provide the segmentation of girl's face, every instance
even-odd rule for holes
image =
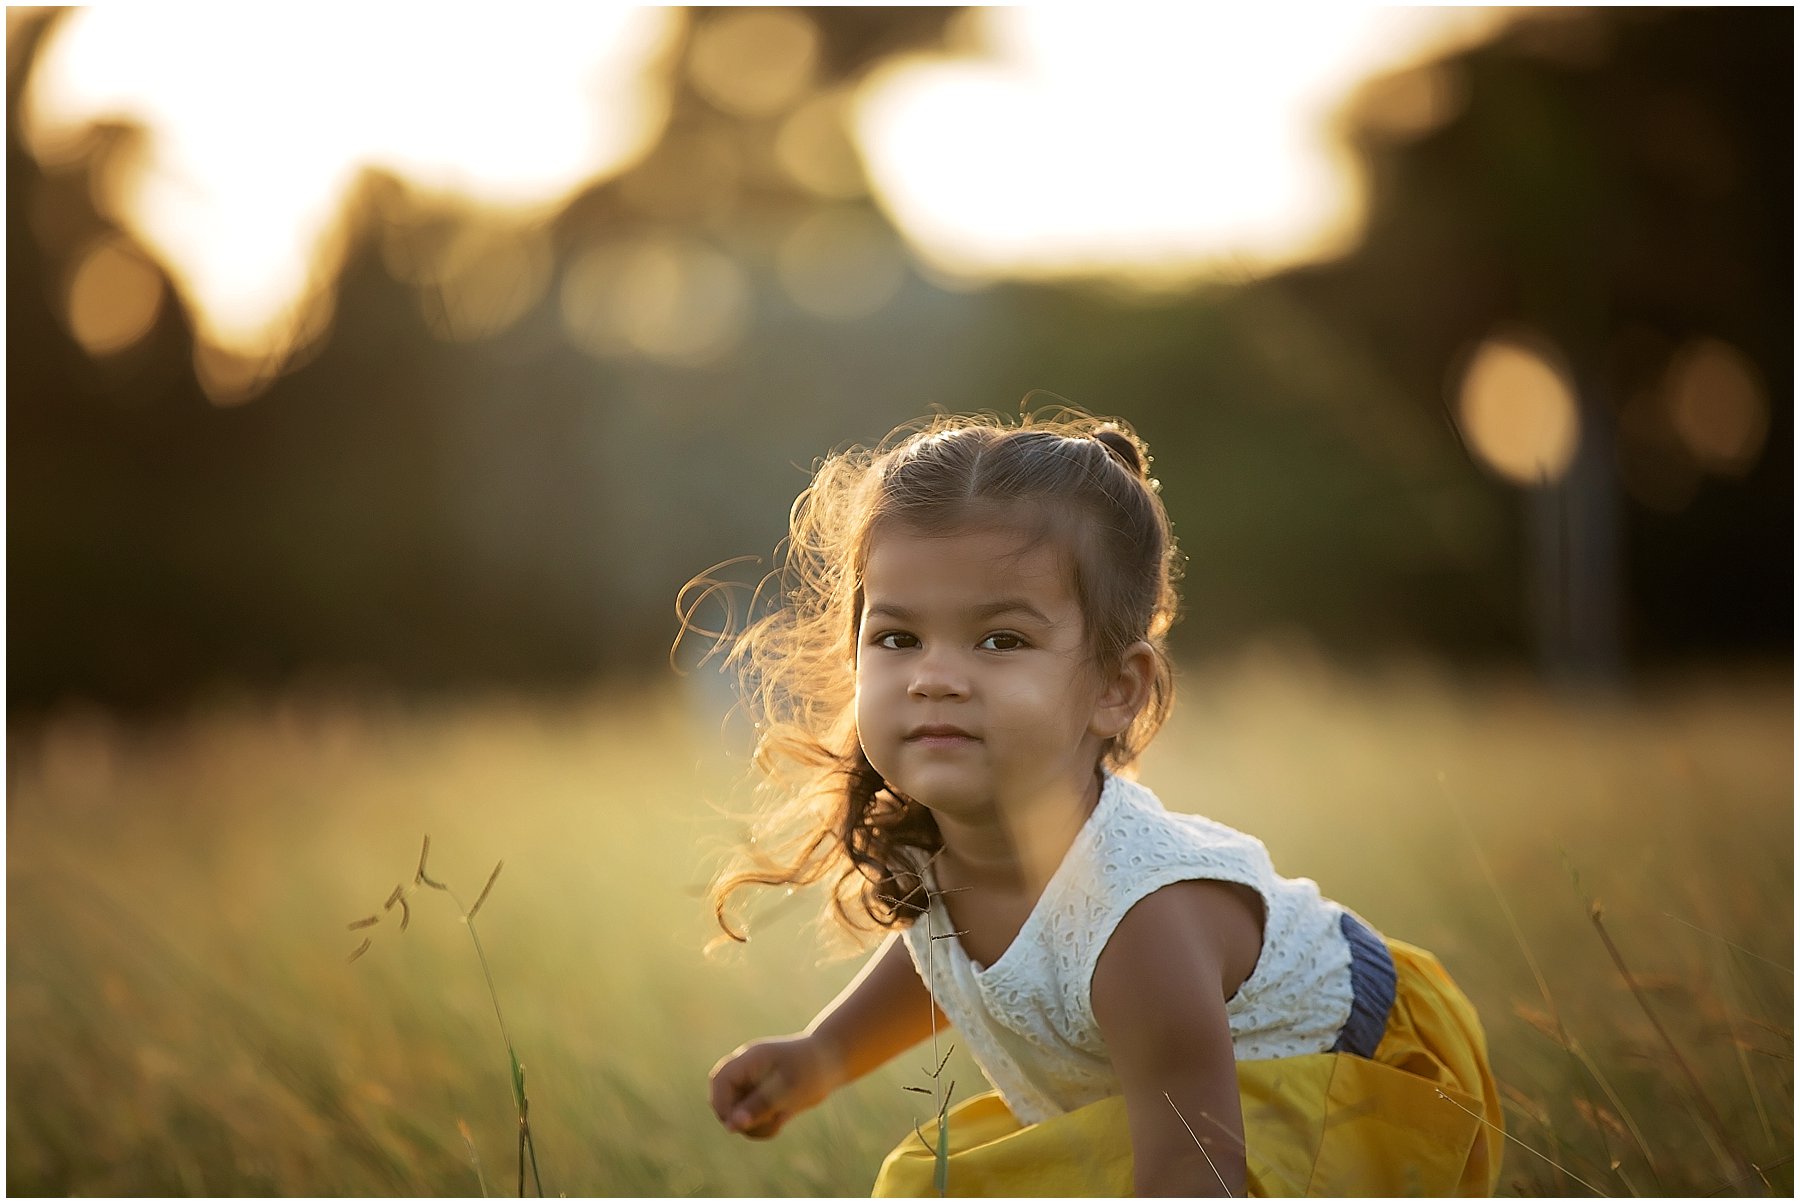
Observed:
[[[1050,541],[1031,542],[1007,528],[973,528],[940,535],[893,529],[878,534],[867,556],[856,660],[856,723],[864,754],[892,788],[945,817],[978,821],[996,813],[1023,815],[1035,800],[1087,790],[1107,739],[1125,728],[1132,714],[1113,699],[1089,653],[1071,569],[1063,552]]]

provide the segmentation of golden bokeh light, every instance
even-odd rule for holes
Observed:
[[[780,243],[777,258],[778,275],[786,292],[799,307],[816,316],[841,320],[854,320],[871,316],[887,305],[903,286],[906,275],[905,256],[888,226],[873,212],[860,206],[846,205],[821,208],[804,217]]]
[[[930,264],[946,272],[978,277],[1107,274],[1168,282],[1207,277],[1223,267],[1271,269],[1347,249],[1361,227],[1364,199],[1358,167],[1338,140],[1339,110],[1361,81],[1484,39],[1509,18],[1504,10],[1327,6],[1309,9],[1302,20],[1281,6],[1045,6],[979,8],[959,28],[959,39],[976,35],[990,49],[979,57],[910,56],[870,73],[856,95],[855,126],[874,193]],[[1439,95],[1406,101],[1415,123],[1435,119]]]
[[[598,358],[639,355],[677,365],[704,366],[738,346],[749,319],[749,285],[741,268],[725,253],[698,239],[671,233],[599,244],[580,253],[565,274],[561,295],[562,326],[572,343]]]
[[[80,255],[66,290],[66,320],[71,334],[90,356],[109,356],[137,344],[154,326],[164,301],[163,279],[156,269],[125,239],[113,234],[95,241]]]
[[[8,5],[5,10],[6,48],[6,64],[8,79],[12,78],[24,61],[25,52],[29,46],[33,28],[55,13],[57,8],[47,6]]]
[[[382,249],[391,274],[418,287],[420,310],[434,336],[451,341],[470,341],[491,337],[509,329],[543,296],[553,269],[553,255],[548,234],[540,224],[499,221],[465,221],[427,234],[410,231],[391,235]]]
[[[387,171],[427,192],[533,216],[644,153],[666,121],[668,96],[656,77],[685,20],[680,10],[597,4],[554,8],[554,37],[529,5],[478,19],[426,20],[409,8],[311,9],[248,5],[172,9],[127,5],[71,10],[52,30],[21,102],[21,134],[28,149],[46,166],[71,165],[89,153],[95,126],[115,122],[144,127],[143,144],[124,160],[101,165],[98,206],[159,261],[194,315],[197,339],[220,354],[201,356],[207,378],[238,383],[262,374],[215,369],[217,364],[265,364],[302,349],[324,313],[317,296],[342,266],[344,201],[366,168]]]
[[[1769,427],[1769,402],[1755,367],[1738,349],[1719,339],[1708,338],[1687,343],[1676,352],[1667,373],[1664,394],[1671,426],[1698,465],[1720,475],[1741,476],[1754,467],[1761,454]]]
[[[636,211],[666,221],[708,221],[724,216],[738,203],[746,170],[744,149],[728,133],[711,126],[683,130],[682,135],[662,141],[648,158],[618,182],[619,198]]]
[[[802,104],[782,122],[775,145],[776,160],[792,179],[819,197],[836,200],[854,199],[867,193],[861,160],[850,134],[850,94],[841,90],[820,94]]]
[[[1468,84],[1462,72],[1449,64],[1427,64],[1376,77],[1357,91],[1349,114],[1360,128],[1383,138],[1401,141],[1418,138],[1446,125],[1462,112],[1468,102]]]
[[[192,354],[197,379],[208,400],[214,405],[223,408],[240,405],[252,400],[267,390],[281,371],[282,362],[270,356],[242,354],[197,341]]]
[[[1528,332],[1510,331],[1493,334],[1472,352],[1460,379],[1456,410],[1458,423],[1469,448],[1494,471],[1517,484],[1533,486],[1556,482],[1566,473],[1579,447],[1580,425],[1574,386],[1562,358],[1547,341]]]
[[[798,11],[745,9],[720,11],[694,30],[688,61],[688,74],[696,90],[710,102],[725,112],[742,117],[759,118],[777,115],[798,100],[811,87],[818,59],[819,35],[813,23]]]

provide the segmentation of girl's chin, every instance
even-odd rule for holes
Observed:
[[[991,774],[954,771],[950,766],[936,766],[889,778],[889,787],[904,798],[945,817],[974,821],[990,819],[999,813],[1013,814],[1016,819],[1048,811],[1059,814],[1068,804],[1076,802],[1092,803],[1098,784],[1092,776],[1055,777],[1041,780],[998,782]]]
[[[901,780],[890,779],[889,783],[902,797],[924,806],[933,811],[954,814],[991,809],[991,792],[980,783],[969,781],[958,776],[938,774],[912,774]]]

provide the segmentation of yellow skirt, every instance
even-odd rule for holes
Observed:
[[[1397,973],[1396,999],[1374,1058],[1328,1053],[1237,1063],[1247,1150],[1248,1192],[1251,1196],[1491,1195],[1498,1181],[1503,1120],[1481,1026],[1472,1006],[1431,954],[1400,942],[1388,941]],[[1133,1189],[1131,1146],[1123,1098],[1112,1097],[1034,1125],[1021,1126],[994,1092],[957,1105],[949,1114],[948,1194],[955,1196],[1127,1196]],[[874,1196],[934,1196],[935,1155],[913,1134],[884,1160],[873,1191]]]

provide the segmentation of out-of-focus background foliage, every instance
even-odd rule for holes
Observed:
[[[279,685],[326,673],[411,687],[560,683],[664,670],[675,590],[708,563],[772,548],[804,466],[831,447],[874,438],[931,407],[1014,410],[1034,388],[1134,421],[1150,440],[1192,568],[1181,649],[1210,652],[1282,630],[1356,657],[1399,649],[1618,675],[1682,658],[1784,654],[1791,640],[1792,246],[1791,50],[1784,13],[1576,12],[1513,23],[1488,44],[1370,82],[1343,100],[1339,134],[1368,208],[1362,237],[1339,257],[1266,269],[1225,263],[1186,288],[1151,291],[1082,279],[950,288],[908,248],[846,139],[848,93],[896,54],[940,50],[955,10],[818,9],[675,14],[644,86],[666,92],[667,118],[639,156],[528,221],[375,167],[343,182],[343,211],[302,312],[266,341],[273,379],[219,369],[186,279],[133,236],[128,213],[151,133],[106,111],[44,161],[26,152],[19,101],[60,21],[14,17],[9,46],[8,207],[9,705],[37,708],[71,696],[136,706],[181,701],[220,683]],[[1460,408],[1465,360],[1508,336],[1544,351],[1572,392],[1581,435],[1572,465],[1558,463],[1559,404],[1518,385],[1496,435],[1472,428]],[[1544,442],[1550,487],[1525,492],[1468,443]],[[1026,210],[1085,170],[1073,134],[1057,174],[1013,179],[1003,205]],[[1220,158],[1193,177],[1225,193],[1241,171]],[[1165,114],[1142,115],[1173,130],[1160,155],[1194,155]],[[318,64],[319,105],[342,87]]]
[[[784,1147],[727,1142],[699,1106],[705,1067],[738,1040],[802,1022],[846,974],[779,929],[745,959],[702,962],[707,852],[737,831],[708,806],[737,796],[716,675],[671,673],[677,590],[703,568],[773,548],[813,460],[926,413],[1066,402],[1128,418],[1147,439],[1186,555],[1183,708],[1146,771],[1174,805],[1239,823],[1391,933],[1438,948],[1488,1017],[1514,1130],[1557,1166],[1518,1151],[1504,1186],[1519,1191],[1787,1191],[1792,1113],[1793,17],[1790,9],[1506,10],[1256,23],[1205,10],[663,9],[372,10],[366,22],[251,6],[129,18],[79,10],[7,10],[8,1191],[21,1192],[464,1192],[511,1187],[510,1105],[487,999],[452,911],[385,928],[354,967],[343,923],[380,904],[429,829],[459,891],[508,862],[481,919],[525,1061],[553,1192],[863,1192],[881,1151],[908,1127],[901,1067],[800,1123]],[[1633,971],[1614,962],[1585,910],[1606,895]],[[1677,1015],[1673,1052],[1651,1018]]]

